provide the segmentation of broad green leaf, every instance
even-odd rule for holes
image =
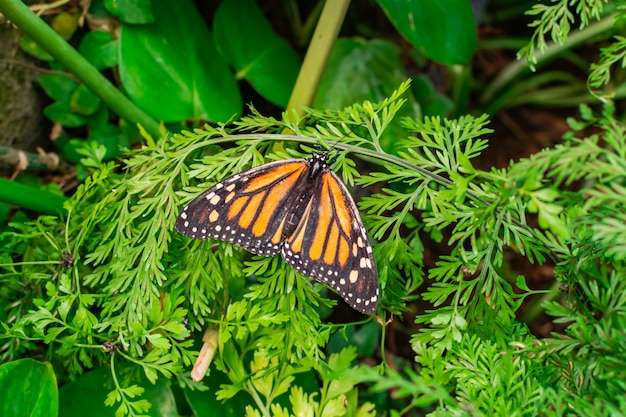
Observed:
[[[208,376],[202,381],[211,389],[208,391],[184,389],[185,396],[195,416],[212,416],[216,417],[227,416],[241,416],[246,415],[246,405],[254,403],[249,394],[242,392],[233,393],[233,397],[226,401],[217,400],[216,393],[219,387],[224,387],[231,383],[226,375],[212,367]]]
[[[450,98],[443,94],[437,94],[433,96],[432,101],[422,105],[424,116],[436,117],[435,116],[441,117],[445,117],[449,116],[454,108],[454,103]]]
[[[378,346],[380,338],[380,329],[376,322],[370,321],[357,329],[354,325],[346,326],[345,330],[345,334],[336,333],[331,336],[328,345],[328,353],[338,353],[348,346],[356,347],[357,357],[362,357],[371,355]]]
[[[424,103],[432,99],[432,98],[435,93],[435,88],[434,86],[428,77],[422,74],[418,74],[418,75],[412,78],[411,84],[411,88],[415,97],[420,103]]]
[[[70,106],[68,102],[57,102],[48,106],[44,109],[44,113],[49,119],[66,127],[75,127],[84,126],[86,123],[86,118],[72,112]]]
[[[110,33],[101,31],[93,31],[85,34],[80,44],[79,51],[87,61],[99,70],[109,68],[117,65],[118,61],[119,44],[112,36]]]
[[[104,104],[98,107],[97,111],[89,116],[88,120],[88,124],[91,130],[90,138],[94,135],[93,131],[96,129],[99,129],[105,126],[113,126],[119,130],[118,126],[111,125],[109,122],[110,118],[110,113],[108,109]]]
[[[346,347],[351,345],[353,337],[356,331],[356,327],[353,325],[348,325],[347,327],[341,328],[339,332],[332,334],[329,340],[327,348],[329,354],[338,353],[342,351]]]
[[[216,45],[227,62],[237,70],[237,78],[246,79],[255,89],[259,93],[269,101],[284,108],[287,103],[295,82],[300,66],[299,58],[287,42],[275,34],[272,28],[255,2],[250,0],[227,0],[221,4],[215,15],[213,27]]]
[[[341,109],[354,103],[365,100],[376,101],[382,101],[397,88],[400,83],[406,80],[405,70],[400,60],[400,54],[397,46],[384,40],[375,40],[369,41],[356,38],[352,39],[340,39],[336,42],[320,84],[314,103],[315,108],[322,108]]]
[[[154,17],[152,9],[153,4],[152,0],[104,0],[104,5],[109,12],[120,19],[123,23],[132,24],[145,24],[154,22]]]
[[[218,53],[213,43],[211,33],[190,0],[160,0],[153,3],[155,23],[147,25],[123,25],[120,37],[120,74],[124,88],[134,102],[155,119],[171,122],[194,118],[201,118],[213,121],[226,121],[240,113],[242,109],[242,100],[234,77]]]
[[[37,80],[48,96],[56,101],[62,101],[69,102],[73,93],[79,84],[75,81],[68,77],[57,74],[48,74],[44,75],[41,75]]]
[[[50,62],[54,60],[54,58],[34,41],[34,40],[27,35],[24,35],[20,40],[19,45],[22,50],[27,53],[42,61]]]
[[[449,115],[454,106],[452,100],[443,94],[437,93],[430,79],[426,76],[418,73],[413,79],[411,83],[411,90],[421,107],[424,116],[436,116],[445,117]]]
[[[380,325],[375,321],[370,321],[359,328],[355,333],[351,342],[357,347],[357,357],[368,357],[374,354],[375,351],[379,346],[381,334],[380,333]]]
[[[100,105],[100,98],[91,92],[84,84],[80,84],[74,91],[70,99],[70,107],[72,112],[85,116],[89,116],[95,113],[98,109]]]
[[[471,7],[471,3],[465,0],[376,0],[398,31],[410,42],[432,60],[449,65],[458,64],[462,65],[467,64],[474,52],[477,39],[476,25]]]
[[[113,417],[120,402],[114,403],[112,407],[105,405],[105,401],[109,395],[112,401],[119,397],[119,392],[110,393],[114,386],[109,368],[101,367],[84,374],[72,382],[66,384],[60,389],[59,394],[60,403],[59,412],[60,416],[71,416],[88,415],[92,417]],[[140,381],[129,381],[126,376],[122,380],[125,394],[128,400],[133,402],[148,401],[152,404],[146,415],[157,417],[177,416],[176,404],[171,389],[163,379],[158,379],[155,384],[151,384],[144,378]],[[118,374],[118,380],[122,376]]]
[[[23,359],[6,363],[0,366],[0,416],[58,416],[59,401],[56,378],[52,366],[48,363],[43,363],[30,359]]]
[[[62,145],[61,150],[64,158],[69,162],[76,164],[80,162],[80,159],[84,157],[78,151],[86,146],[84,140],[80,139],[69,139]]]

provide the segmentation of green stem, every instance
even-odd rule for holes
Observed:
[[[562,44],[558,44],[553,42],[541,52],[536,55],[538,65],[550,59],[566,50],[572,49],[586,41],[597,36],[613,27],[615,21],[616,13],[606,17],[597,23],[591,24],[584,29],[579,31],[573,31],[566,41]],[[480,99],[480,103],[487,103],[492,100],[495,95],[506,87],[518,77],[531,71],[526,60],[516,61],[500,72],[498,76],[491,84],[487,86],[483,94]]]
[[[66,42],[49,26],[32,12],[21,0],[0,0],[0,12],[8,19],[53,57],[67,68],[94,93],[100,97],[106,105],[131,124],[139,124],[154,138],[160,138],[161,132],[159,124],[135,105],[114,86],[94,67]]]
[[[454,87],[453,96],[455,104],[455,113],[458,117],[468,113],[468,106],[470,94],[470,86],[472,79],[472,69],[468,66],[454,65],[450,67],[450,71],[454,80]]]
[[[0,177],[0,201],[10,204],[14,204],[24,208],[45,214],[57,215],[66,214],[63,204],[67,199],[65,196],[54,194],[50,192],[21,184]]]
[[[254,400],[261,413],[264,417],[269,417],[272,415],[271,414],[264,403],[260,397],[253,384],[249,381],[248,380],[245,385],[247,389],[246,390],[252,397]]]
[[[526,309],[523,315],[520,319],[521,322],[529,324],[532,323],[545,313],[545,303],[556,300],[564,294],[560,290],[561,282],[555,281],[549,289],[540,297],[533,299]]]
[[[334,0],[326,2],[305,57],[299,74],[294,87],[291,97],[287,106],[287,110],[292,110],[296,112],[298,116],[303,116],[305,112],[302,107],[305,106],[311,106],[319,85],[322,76],[336,39],[341,28],[350,0]]]

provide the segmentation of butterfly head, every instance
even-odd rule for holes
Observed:
[[[326,166],[329,159],[329,155],[327,151],[320,151],[311,156],[311,159],[310,159],[312,163],[318,163],[324,165],[322,166]]]
[[[318,152],[311,157],[308,161],[308,164],[310,168],[309,176],[309,180],[311,181],[317,178],[323,172],[327,169],[328,165],[327,163],[328,159],[328,152]]]

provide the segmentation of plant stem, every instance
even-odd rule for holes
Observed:
[[[519,320],[523,323],[532,323],[542,315],[545,314],[545,303],[553,301],[557,299],[563,295],[563,294],[560,290],[562,283],[557,280],[552,285],[542,296],[532,300],[532,301],[526,309],[523,315]]]
[[[125,120],[132,124],[139,124],[154,138],[160,138],[161,132],[159,124],[135,105],[114,86],[94,67],[66,42],[49,26],[32,12],[21,0],[0,0],[0,12],[53,57],[70,71],[94,93],[100,97],[108,107]]]
[[[342,25],[350,0],[330,0],[325,3],[318,23],[309,46],[287,107],[288,111],[294,110],[298,116],[304,115],[303,106],[310,106],[315,96],[322,76],[334,44]]]
[[[11,181],[0,177],[0,201],[7,203],[12,204],[41,213],[55,215],[66,214],[63,204],[67,199],[66,197]]]
[[[575,47],[592,38],[597,36],[601,33],[609,30],[614,25],[616,14],[612,14],[604,18],[597,23],[591,24],[584,29],[579,31],[573,31],[568,38],[563,44],[551,43],[542,51],[536,54],[537,66],[564,51]],[[510,84],[515,79],[523,74],[531,71],[526,60],[518,61],[511,64],[501,72],[491,84],[486,87],[484,92],[480,99],[480,103],[487,103],[491,101],[496,94]]]
[[[29,171],[48,170],[52,171],[59,170],[64,171],[69,168],[67,164],[63,164],[63,169],[60,169],[60,160],[57,154],[51,152],[49,153],[38,149],[38,153],[27,152],[0,145],[0,166],[5,166],[22,171]]]

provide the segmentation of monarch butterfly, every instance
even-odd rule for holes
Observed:
[[[377,271],[371,245],[356,206],[346,187],[335,173],[327,166],[328,156],[327,152],[320,152],[308,159],[290,159],[267,163],[231,177],[210,187],[183,209],[175,223],[176,230],[185,236],[198,239],[216,239],[234,243],[254,254],[265,256],[273,256],[280,253],[285,261],[302,274],[333,286],[351,307],[365,314],[370,314],[376,309],[379,295]]]

